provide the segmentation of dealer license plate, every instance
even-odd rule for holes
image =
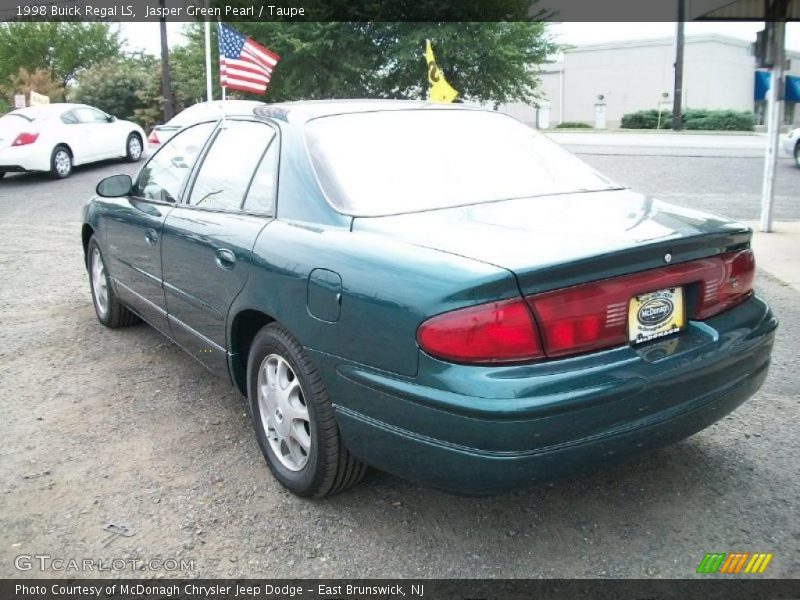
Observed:
[[[628,333],[630,342],[635,344],[670,335],[681,330],[685,324],[685,317],[683,291],[681,287],[675,287],[635,296],[630,300],[628,315]]]

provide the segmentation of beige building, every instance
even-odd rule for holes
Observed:
[[[538,123],[539,128],[552,128],[562,122],[580,121],[601,128],[619,127],[622,116],[627,113],[645,109],[663,109],[666,118],[670,118],[672,109],[675,45],[674,38],[663,38],[587,45],[570,48],[564,53],[562,62],[546,65],[541,72],[542,96],[538,107],[518,103],[500,106],[502,110],[528,123]],[[725,109],[759,112],[763,107],[754,102],[754,73],[757,67],[748,41],[714,34],[687,36],[685,45],[683,98],[684,108]],[[800,53],[789,51],[787,55],[791,62],[788,74],[800,77]],[[789,121],[800,122],[800,110],[787,103]]]

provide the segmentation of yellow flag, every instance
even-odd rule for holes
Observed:
[[[436,63],[430,40],[426,40],[426,60],[428,67],[429,93],[429,100],[434,102],[443,103],[451,103],[457,97],[458,93],[446,80],[443,74]]]

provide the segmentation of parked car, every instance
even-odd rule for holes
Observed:
[[[788,133],[787,135],[782,137],[782,144],[785,152],[794,158],[795,165],[800,169],[800,128],[796,128]]]
[[[251,115],[256,107],[265,105],[265,103],[257,101],[235,100],[227,100],[223,103],[222,101],[203,102],[192,105],[181,111],[166,123],[162,125],[156,125],[151,131],[148,140],[151,149],[155,149],[167,141],[179,131],[189,125],[204,121],[219,119],[225,114],[232,116]]]
[[[757,391],[767,375],[777,322],[766,303],[752,291],[755,271],[750,229],[731,220],[663,203],[616,185],[543,136],[504,114],[459,106],[406,102],[301,102],[257,108],[252,115],[187,126],[152,156],[134,180],[122,174],[103,180],[85,208],[82,240],[98,321],[114,329],[144,319],[211,370],[229,379],[247,398],[259,444],[275,477],[294,494],[319,497],[346,489],[361,479],[367,464],[441,489],[472,494],[495,493],[610,464],[687,437],[724,417]]]
[[[75,166],[107,159],[123,158],[134,163],[141,159],[145,140],[144,131],[135,123],[119,119],[93,107],[81,104],[56,103],[13,110],[0,118],[0,179],[8,172],[40,171],[49,172],[56,179],[68,177]]]

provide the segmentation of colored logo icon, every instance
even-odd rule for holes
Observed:
[[[756,553],[741,552],[737,553],[706,553],[696,571],[697,573],[708,574],[716,573],[723,574],[759,574],[763,573],[773,557],[773,553]]]

